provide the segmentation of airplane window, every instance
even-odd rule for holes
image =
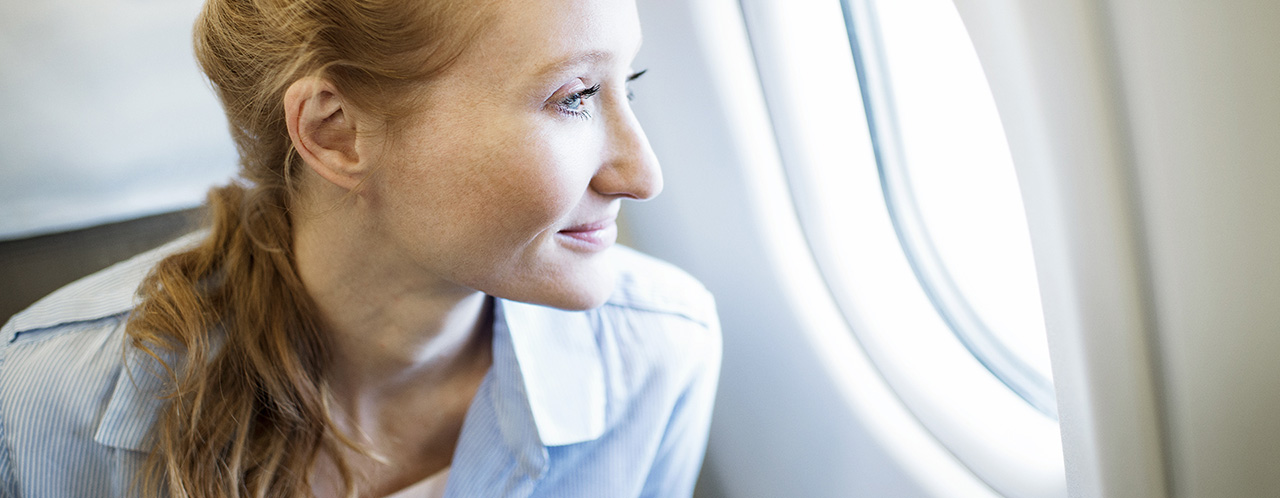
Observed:
[[[1064,462],[1036,278],[1018,185],[1002,127],[976,55],[954,6],[947,0],[849,0],[801,3],[766,0],[740,0],[781,163],[809,255],[848,329],[888,387],[937,442],[999,495],[1015,497],[1065,496]]]
[[[959,16],[949,0],[870,0],[868,12],[878,46],[859,48],[880,51],[879,58],[861,58],[862,65],[878,59],[881,95],[869,95],[865,102],[875,135],[882,185],[899,240],[931,303],[970,352],[1001,381],[1046,415],[1057,417],[1044,325],[1026,221],[1011,158],[996,109],[981,68]]]

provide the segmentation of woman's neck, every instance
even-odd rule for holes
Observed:
[[[334,209],[294,218],[294,248],[299,275],[318,312],[331,346],[328,378],[335,395],[349,415],[360,418],[364,405],[392,402],[403,397],[419,397],[437,386],[444,389],[449,378],[486,371],[490,362],[491,302],[484,294],[429,275],[382,241],[349,211]]]
[[[382,496],[412,485],[450,466],[467,411],[491,363],[493,300],[482,293],[431,277],[373,234],[362,231],[367,225],[342,218],[346,213],[334,210],[316,215],[294,215],[294,249],[299,276],[318,311],[331,351],[326,376],[335,401],[334,424],[377,458],[341,449],[342,457],[360,477],[358,485],[362,495]],[[323,455],[317,466],[317,496],[336,495],[339,484],[325,465],[329,456]]]

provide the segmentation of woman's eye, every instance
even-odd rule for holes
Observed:
[[[598,84],[590,88],[576,92],[563,99],[557,104],[560,111],[569,115],[586,119],[591,117],[590,111],[585,106],[586,102],[600,91],[601,86]]]
[[[645,69],[632,74],[626,78],[627,90],[626,96],[629,101],[635,99],[635,95],[631,88],[630,83],[642,76],[648,71]]]

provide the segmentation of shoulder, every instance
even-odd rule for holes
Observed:
[[[14,316],[0,330],[0,481],[0,494],[39,495],[84,495],[84,490],[97,488],[103,482],[87,476],[106,476],[114,469],[109,447],[136,449],[147,424],[133,424],[137,414],[132,408],[146,405],[131,402],[134,386],[128,379],[139,379],[143,375],[122,375],[124,360],[124,328],[134,304],[134,293],[156,262],[196,241],[196,236],[188,236],[100,271],[60,289]],[[137,435],[122,444],[128,434]]]
[[[81,371],[68,367],[83,359],[100,357],[109,352],[108,363],[118,360],[125,322],[134,306],[136,290],[155,264],[164,258],[194,244],[204,234],[196,233],[178,239],[158,248],[138,255],[74,282],[52,293],[11,318],[0,330],[0,387],[17,388],[18,384],[35,384],[56,382],[59,377],[83,375]]]
[[[96,439],[101,440],[100,426],[105,423],[109,405],[120,393],[118,383],[124,359],[124,331],[137,287],[159,260],[192,244],[200,234],[193,234],[129,259],[63,287],[12,317],[0,330],[0,473],[27,483],[38,480],[41,470],[34,462],[46,461],[87,471],[102,465]]]
[[[57,376],[78,375],[76,370],[67,368],[70,356],[99,354],[112,349],[117,357],[125,321],[135,304],[136,289],[158,261],[195,243],[202,234],[197,233],[180,238],[161,247],[138,255],[74,282],[52,293],[11,318],[0,330],[0,386],[14,387],[16,383],[37,383],[54,380]]]
[[[83,496],[88,488],[99,492],[106,476],[116,469],[110,448],[140,449],[156,400],[141,393],[133,381],[150,378],[131,369],[140,364],[130,363],[130,375],[122,375],[125,355],[124,330],[128,315],[135,305],[135,291],[158,261],[196,243],[204,235],[198,232],[139,255],[63,287],[14,316],[0,330],[0,483],[0,495]]]
[[[689,384],[695,377],[718,376],[721,352],[721,332],[713,296],[698,280],[676,266],[625,247],[617,247],[614,257],[619,271],[618,283],[613,294],[604,305],[595,312],[599,315],[597,338],[603,350],[617,360],[608,370],[643,373],[642,377],[661,376],[673,388]]]
[[[674,316],[708,329],[714,328],[718,333],[718,320],[712,295],[699,281],[684,271],[671,264],[623,246],[617,246],[613,254],[619,274],[615,290],[604,306],[631,310],[637,313],[649,313]]]
[[[136,290],[144,278],[159,261],[170,255],[192,246],[204,236],[203,232],[197,232],[177,239],[158,248],[145,252],[67,285],[43,298],[10,319],[3,327],[0,339],[6,343],[15,341],[23,336],[45,332],[56,335],[62,327],[100,320],[117,315],[125,314],[133,308]]]

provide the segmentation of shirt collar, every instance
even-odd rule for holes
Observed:
[[[521,460],[528,475],[539,475],[545,465],[545,447],[579,443],[599,438],[605,431],[605,386],[602,362],[592,323],[594,313],[572,312],[495,298],[494,315],[494,405],[500,415],[503,438]],[[157,364],[135,351],[118,379],[111,399],[95,435],[97,441],[114,447],[138,450],[146,449],[145,440],[163,405],[158,396],[161,382],[157,377]]]
[[[494,370],[498,375],[499,407],[502,413],[530,413],[534,427],[542,446],[557,446],[573,444],[598,439],[605,431],[605,382],[601,355],[591,320],[599,318],[595,313],[573,312],[499,299],[495,302],[494,339]]]
[[[125,363],[117,379],[110,399],[94,435],[94,441],[111,447],[145,452],[149,451],[151,443],[150,435],[167,401],[164,397],[165,376],[163,366],[154,358],[130,347],[126,341],[127,352]],[[164,360],[172,364],[174,357],[167,355]]]

